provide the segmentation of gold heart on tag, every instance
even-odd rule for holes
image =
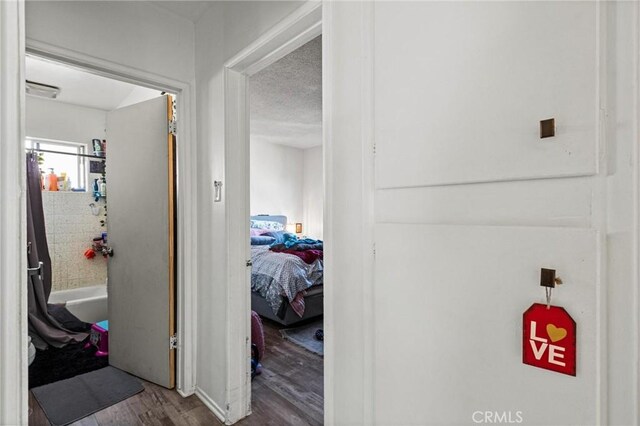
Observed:
[[[552,342],[556,342],[561,340],[565,338],[567,334],[567,330],[563,328],[557,327],[553,324],[549,324],[546,326],[546,330],[549,337]]]

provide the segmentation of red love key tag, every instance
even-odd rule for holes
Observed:
[[[569,375],[576,376],[576,323],[563,307],[551,306],[535,303],[523,315],[523,363]]]

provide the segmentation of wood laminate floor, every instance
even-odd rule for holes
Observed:
[[[241,425],[321,425],[323,421],[323,362],[322,358],[282,338],[279,331],[280,326],[265,320],[266,352],[262,361],[264,371],[252,382],[252,415],[237,424]],[[73,426],[134,425],[223,425],[195,395],[183,399],[177,392],[168,390],[143,380],[145,390],[137,395],[76,422]],[[29,424],[35,426],[46,426],[51,425],[31,392],[29,396],[30,417]]]

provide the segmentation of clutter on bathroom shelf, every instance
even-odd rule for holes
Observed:
[[[84,256],[88,259],[92,259],[95,258],[96,254],[102,254],[102,257],[113,256],[113,249],[107,246],[107,233],[103,232],[101,236],[97,237],[92,240],[92,247],[88,249],[84,252]]]
[[[106,155],[106,140],[94,139],[92,139],[93,154],[97,157],[105,157]]]
[[[41,170],[41,177],[42,189],[45,191],[72,191],[71,182],[66,172],[61,172],[59,177],[55,172],[53,168],[49,168],[49,173],[45,175],[44,171]]]

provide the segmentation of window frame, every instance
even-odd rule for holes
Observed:
[[[67,148],[71,147],[76,149],[77,170],[78,176],[78,189],[83,189],[86,193],[88,179],[87,162],[85,157],[87,148],[87,144],[75,142],[32,137],[26,137],[25,140],[26,141],[25,145],[27,149],[33,149],[37,151],[41,148],[41,144],[54,145]],[[61,155],[72,155],[72,153],[61,153]]]

